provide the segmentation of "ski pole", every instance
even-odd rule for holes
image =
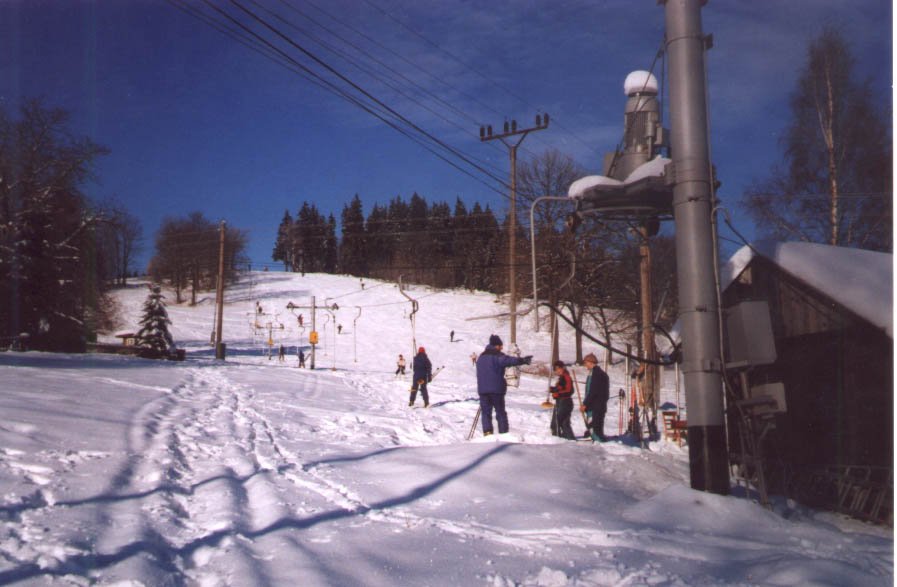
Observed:
[[[471,440],[475,432],[476,427],[481,413],[481,407],[478,407],[474,420],[466,440]]]
[[[624,404],[625,394],[624,390],[620,387],[618,398],[619,411],[618,430],[618,434],[622,437],[624,426],[623,427],[624,414]]]
[[[576,392],[581,406],[583,405],[577,378],[575,371],[572,371]],[[580,410],[587,432],[589,429],[589,425],[584,411]],[[599,432],[603,435],[603,430]]]

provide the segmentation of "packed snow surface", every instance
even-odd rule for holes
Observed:
[[[254,273],[227,290],[223,326],[228,358],[218,362],[208,344],[213,326],[213,293],[193,307],[175,304],[167,291],[174,341],[188,352],[185,362],[154,361],[120,356],[0,352],[2,422],[0,426],[0,584],[145,586],[372,585],[604,586],[609,585],[891,585],[893,581],[893,532],[779,500],[771,511],[742,496],[720,496],[690,490],[686,448],[664,440],[640,450],[619,429],[620,408],[615,391],[624,385],[622,363],[611,368],[612,394],[605,429],[610,443],[561,441],[549,435],[549,412],[538,407],[546,396],[547,379],[526,373],[508,395],[510,433],[466,441],[477,407],[472,353],[481,351],[491,332],[507,337],[507,322],[466,318],[507,312],[507,306],[489,294],[407,288],[420,305],[412,336],[411,305],[392,284],[337,276]],[[409,377],[395,377],[395,360],[400,352],[410,361],[413,346],[425,346],[435,366],[445,367],[430,385],[431,408],[408,407]],[[331,310],[317,312],[320,341],[314,370],[297,368],[297,345],[308,351],[310,311],[303,308],[304,329],[286,304],[308,305],[313,297]],[[548,359],[549,337],[523,318],[518,323],[518,344],[539,363]],[[117,296],[134,329],[147,288],[133,285]],[[670,372],[665,374],[664,402],[673,407],[678,401]],[[563,331],[562,357],[573,358],[573,337]],[[585,429],[577,411],[572,424],[578,434]],[[282,343],[288,353],[282,363],[276,353]],[[584,372],[574,371],[581,386]]]

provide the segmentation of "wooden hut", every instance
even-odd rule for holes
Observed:
[[[873,521],[892,524],[893,450],[893,377],[892,254],[815,244],[763,242],[740,250],[723,268],[721,278],[723,309],[745,301],[767,301],[777,355],[774,363],[750,369],[745,379],[750,387],[777,382],[784,383],[787,411],[774,415],[774,425],[756,441],[768,493],[785,495],[812,506],[828,508]],[[736,466],[743,457],[734,449],[735,437],[745,425],[731,406],[727,413],[731,459]]]

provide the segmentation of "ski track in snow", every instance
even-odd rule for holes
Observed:
[[[232,358],[228,363],[190,362],[164,374],[175,383],[92,372],[81,377],[92,385],[109,385],[133,395],[134,407],[123,426],[124,450],[79,449],[27,451],[0,446],[0,478],[20,480],[6,495],[0,514],[0,584],[13,580],[38,585],[52,577],[66,584],[245,585],[330,584],[402,585],[402,571],[409,583],[566,586],[723,583],[764,584],[819,583],[828,568],[836,576],[892,578],[892,543],[859,534],[833,534],[811,527],[796,536],[776,528],[785,521],[760,509],[756,540],[713,523],[717,503],[714,496],[697,499],[674,489],[688,484],[680,449],[659,442],[654,453],[621,444],[565,443],[546,434],[546,413],[537,407],[544,395],[544,381],[523,376],[524,384],[508,396],[512,434],[464,442],[478,404],[466,349],[456,348],[458,359],[430,385],[431,409],[408,408],[409,377],[397,378],[388,370],[299,370],[291,366]],[[576,492],[567,510],[542,497],[537,511],[525,511],[531,495],[561,496],[572,489],[541,475],[514,477],[500,489],[508,511],[489,506],[490,477],[459,484],[455,478],[500,455],[510,464],[538,446],[556,451],[558,461],[593,484],[572,488],[618,509],[599,521],[575,515]],[[392,548],[418,545],[422,537],[464,562],[442,567],[436,576],[408,566],[407,553]],[[381,563],[365,559],[341,560],[344,551],[366,553],[368,533],[388,552]],[[42,431],[30,423],[12,418],[0,424],[0,430],[35,440]],[[653,522],[658,509],[682,508],[686,513],[664,525]],[[451,459],[421,468],[437,451],[450,451]],[[751,520],[755,506],[743,500],[733,502],[745,511],[739,521]],[[40,376],[56,385],[72,373],[41,372]],[[617,409],[612,399],[608,412],[608,431]],[[603,475],[588,474],[584,458]],[[390,479],[372,473],[382,465]],[[724,561],[728,567],[714,570],[714,561]],[[74,478],[94,480],[79,487]]]

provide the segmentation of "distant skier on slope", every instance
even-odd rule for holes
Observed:
[[[406,361],[402,354],[399,354],[396,365],[397,367],[395,374],[396,378],[400,375],[405,375]]]
[[[429,398],[427,386],[432,377],[432,364],[425,351],[425,347],[419,347],[417,355],[413,358],[412,365],[413,370],[412,379],[413,379],[410,396],[409,406],[413,406],[415,402],[417,391],[420,390],[421,396],[424,402],[424,408],[429,407]]]
[[[509,431],[509,424],[505,406],[505,396],[507,389],[507,383],[504,376],[505,369],[513,366],[530,364],[532,356],[526,356],[521,358],[509,356],[502,352],[503,343],[500,337],[496,335],[491,335],[488,344],[475,362],[477,375],[477,388],[482,416],[482,428],[484,436],[492,435],[493,431],[492,416],[493,409],[495,410],[499,433],[505,433]]]

